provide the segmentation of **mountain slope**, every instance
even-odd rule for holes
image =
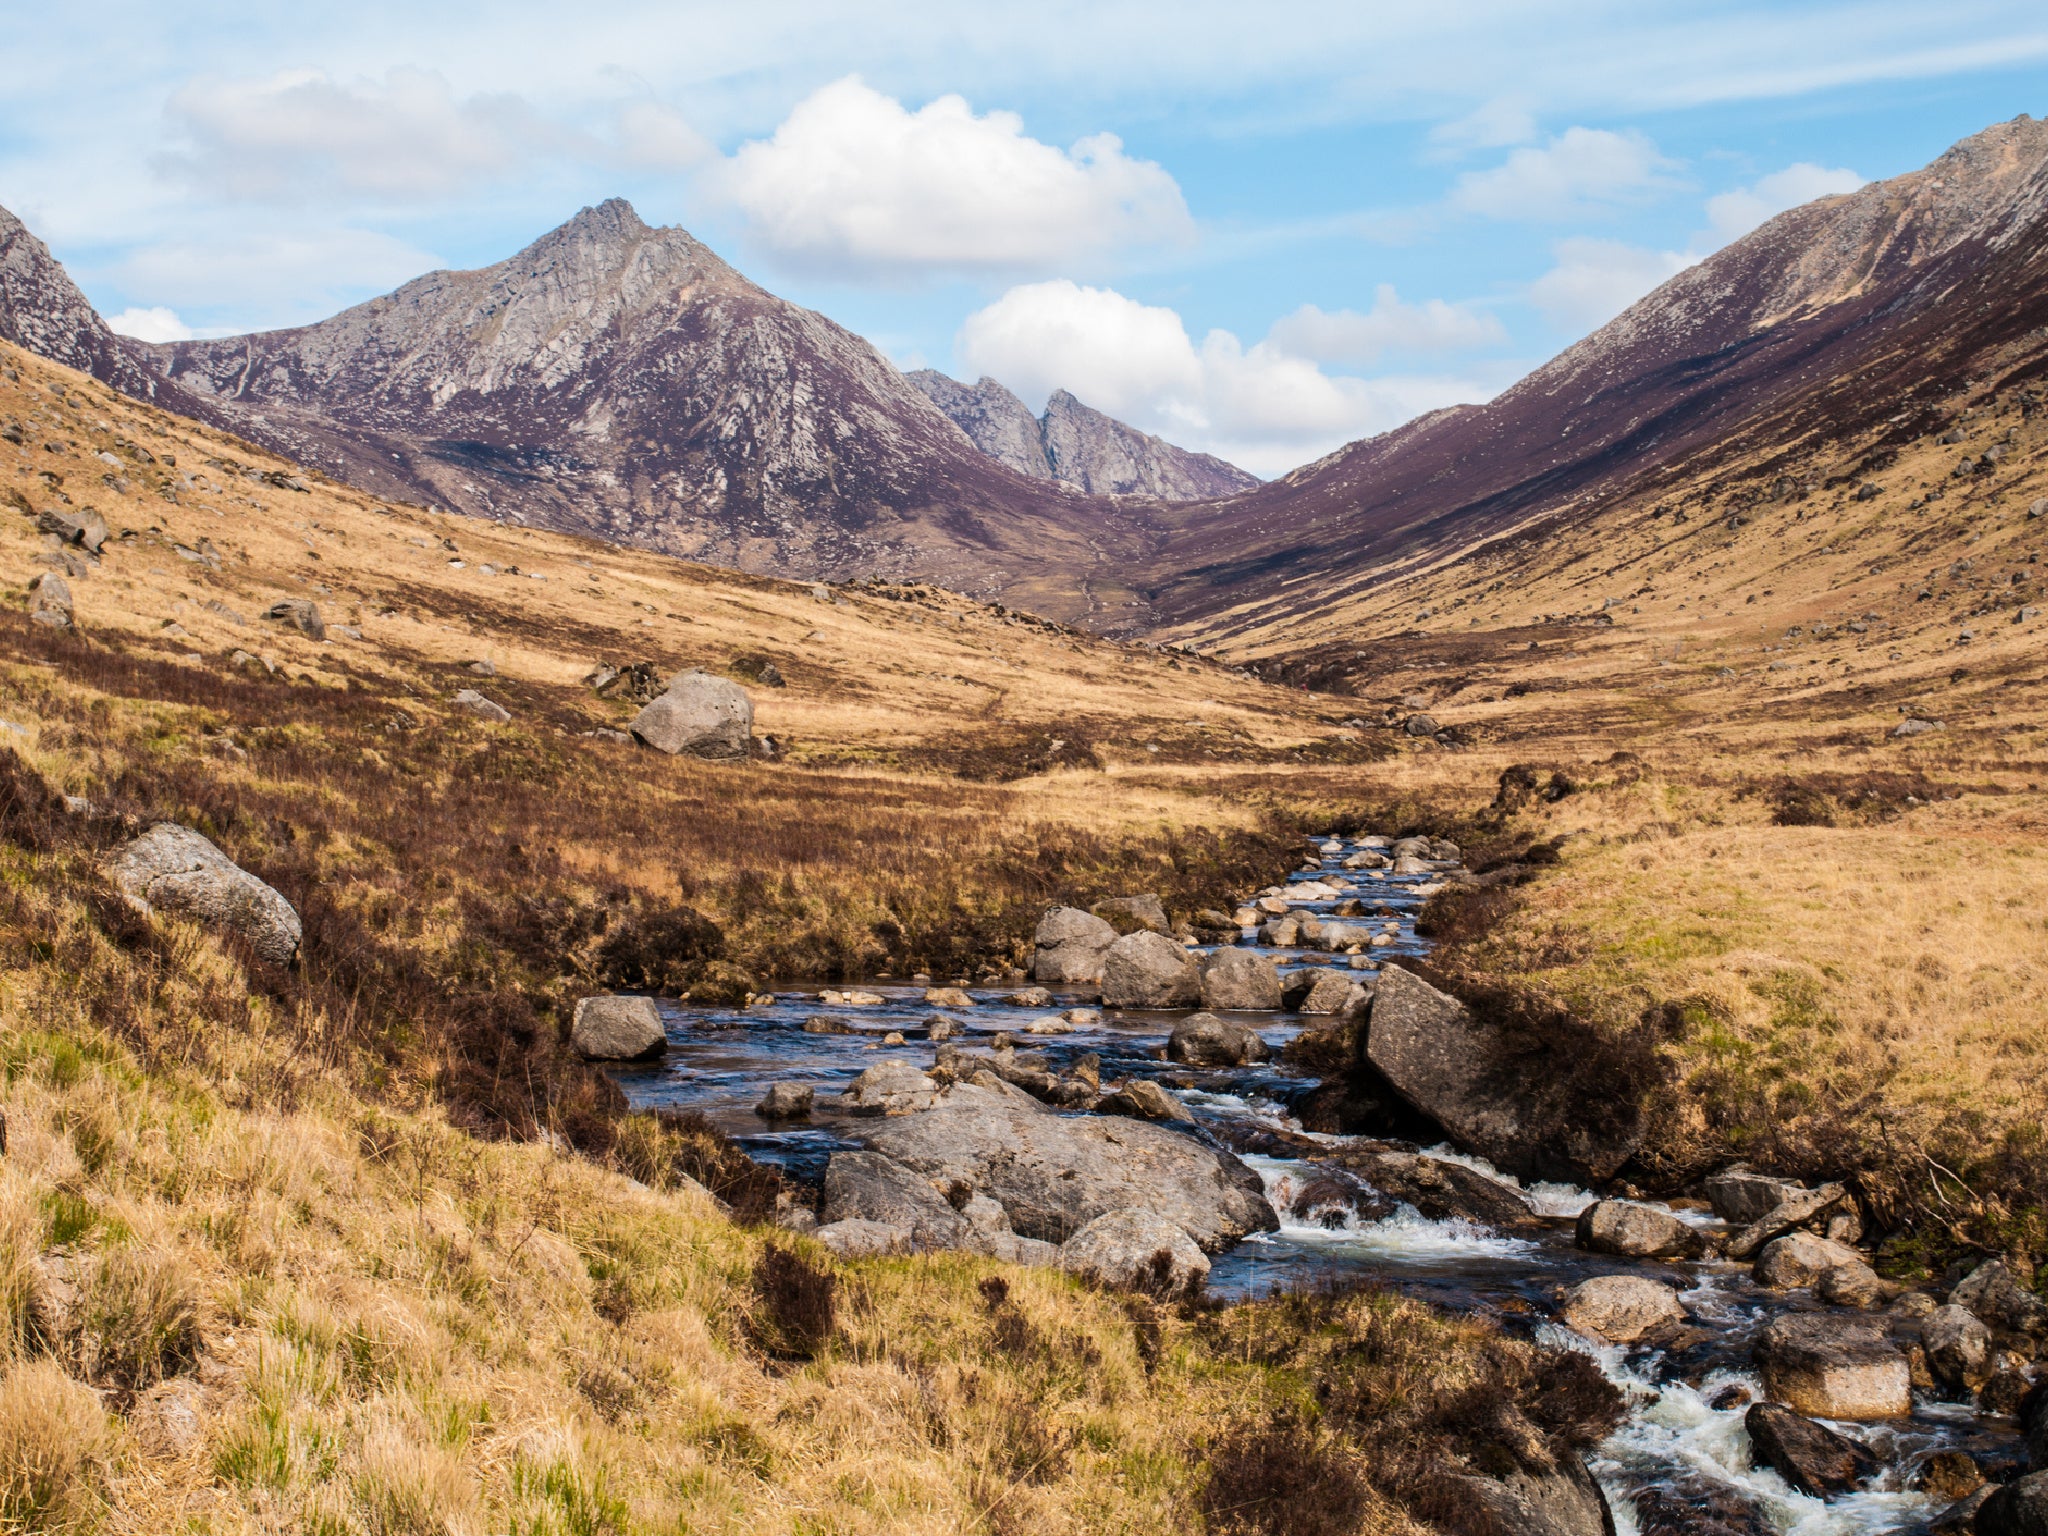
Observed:
[[[624,201],[585,211],[509,260],[475,272],[433,272],[386,296],[304,329],[152,348],[157,367],[252,439],[378,494],[604,537],[753,571],[830,577],[915,574],[1108,625],[1129,616],[1114,583],[1090,582],[1088,570],[1117,567],[1145,545],[1141,520],[992,463],[863,339],[754,285],[682,230],[649,228]]]
[[[1258,487],[1259,479],[1221,459],[1183,449],[1086,406],[1065,389],[1054,392],[1042,417],[1033,417],[1022,401],[998,381],[985,377],[970,387],[928,368],[906,376],[968,435],[978,448],[1021,474],[1060,481],[1089,494],[1145,496],[1165,501],[1199,501],[1225,498]]]
[[[1223,507],[1179,512],[1183,532],[1166,543],[1146,583],[1169,625],[1218,636],[1278,627],[1304,629],[1352,596],[1406,577],[1415,567],[1549,519],[1569,519],[1659,475],[1705,473],[1715,452],[1756,455],[1771,444],[1790,454],[1811,437],[1857,432],[1947,398],[1986,369],[2037,366],[1998,358],[2048,323],[2044,236],[2048,229],[2048,124],[2024,116],[1963,141],[1924,170],[1792,210],[1673,280],[1487,405],[1444,410],[1342,450]]]

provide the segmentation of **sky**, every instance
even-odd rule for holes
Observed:
[[[1148,430],[1272,476],[1428,409],[1487,398],[1675,273],[1791,205],[1914,169],[1989,123],[2048,111],[2048,13],[2034,0],[1796,2],[1443,0],[1428,4],[1093,0],[1002,7],[917,0],[866,8],[798,0],[452,4],[441,0],[288,7],[234,0],[101,0],[93,6],[13,6],[0,93],[0,201],[43,237],[115,328],[153,341],[306,324],[435,268],[488,266],[604,197],[626,196],[649,223],[684,225],[756,280],[868,337],[900,366],[999,378],[1037,410],[1057,387]]]

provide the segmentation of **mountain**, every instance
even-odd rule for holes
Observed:
[[[1916,436],[1971,380],[2039,377],[2048,322],[2048,123],[2024,116],[1965,139],[1923,170],[1793,209],[1678,276],[1488,404],[1443,410],[1337,452],[1221,507],[1177,508],[1178,527],[1141,581],[1169,627],[1221,637],[1276,626],[1305,634],[1321,616],[1430,564],[1583,519],[1633,489],[1694,482],[1738,458],[1797,472],[1816,447],[1882,426],[1903,441]]]
[[[999,382],[985,376],[971,387],[928,368],[906,377],[961,428],[979,449],[1016,471],[1035,478],[1056,480],[1091,494],[1144,496],[1166,501],[1200,501],[1226,498],[1258,487],[1259,479],[1219,458],[1182,449],[1086,406],[1064,389],[1052,394],[1043,417],[1033,417],[1023,402]]]
[[[753,284],[683,230],[651,227],[617,199],[584,211],[510,259],[479,271],[432,273],[321,323],[293,330],[148,348],[157,369],[252,440],[376,494],[616,540],[746,570],[823,578],[913,574],[1107,627],[1129,622],[1128,599],[1112,576],[1147,546],[1142,514],[1090,500],[1040,476],[1015,473],[980,452],[866,340]]]
[[[44,245],[14,214],[0,207],[0,338],[69,368],[84,372],[136,398],[158,402],[185,414],[193,414],[192,403],[165,385],[136,345],[111,330]]]

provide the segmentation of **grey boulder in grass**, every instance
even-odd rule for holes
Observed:
[[[744,759],[751,750],[754,712],[751,700],[744,690],[727,680],[694,670],[679,674],[669,684],[666,691],[645,706],[628,726],[631,735],[646,745],[671,755],[687,754],[710,759]]]
[[[158,823],[111,855],[102,865],[103,872],[130,906],[146,916],[159,909],[190,917],[206,926],[239,934],[266,962],[288,965],[297,954],[303,933],[298,912],[272,887],[239,867],[205,836],[172,822]]]

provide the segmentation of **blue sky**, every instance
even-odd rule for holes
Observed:
[[[999,376],[1036,407],[1052,387],[1269,476],[1424,409],[1493,393],[1679,268],[1791,203],[1913,169],[1986,124],[2048,109],[2048,19],[2037,3],[1633,4],[1443,0],[1435,5],[1178,3],[822,5],[366,3],[309,14],[227,0],[167,6],[110,0],[91,7],[15,8],[0,101],[0,199],[49,241],[100,309],[137,334],[219,333],[313,321],[434,267],[487,265],[602,197],[627,196],[650,222],[685,224],[762,283],[867,335],[901,364]]]

